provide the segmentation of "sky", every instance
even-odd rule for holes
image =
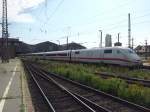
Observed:
[[[10,37],[17,38],[29,44],[35,44],[40,42],[49,41],[53,42],[57,44],[66,44],[67,36],[69,41],[70,42],[75,42],[85,46],[88,48],[99,47],[100,39],[100,34],[99,30],[102,30],[103,34],[103,46],[105,46],[105,38],[106,34],[110,34],[112,37],[112,43],[117,42],[117,34],[120,33],[120,42],[123,43],[123,46],[126,47],[128,46],[128,12],[131,16],[131,37],[134,38],[134,48],[138,45],[144,45],[146,39],[150,44],[150,10],[149,3],[150,5],[150,0],[7,0],[8,4],[8,11],[9,31]],[[2,4],[2,0],[0,2],[0,8],[2,9]],[[0,9],[0,15],[2,15],[2,11]],[[1,34],[1,29],[0,32]]]

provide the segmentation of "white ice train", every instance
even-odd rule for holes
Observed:
[[[49,52],[31,53],[23,55],[24,56],[30,58],[46,59],[53,60],[60,60],[72,62],[76,62],[91,63],[100,63],[111,64],[115,64],[123,66],[138,66],[142,65],[142,62],[140,58],[133,50],[129,48],[115,47],[108,47],[104,48],[100,48],[88,49],[74,50],[56,51]]]

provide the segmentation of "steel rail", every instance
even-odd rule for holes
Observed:
[[[64,91],[73,98],[80,104],[89,112],[97,112],[89,106],[81,100],[75,95],[68,90],[63,86],[51,78],[46,77],[40,74],[35,70],[34,71],[32,67],[33,72],[35,72],[40,76],[45,79],[49,81],[51,81],[57,86]],[[100,110],[103,112],[111,112],[109,111],[104,111]]]
[[[58,76],[57,74],[51,73],[48,72],[44,70],[38,66],[35,66],[35,65],[33,66],[37,68],[38,67],[38,69],[42,71],[43,73],[55,76],[56,77],[69,82],[73,84],[75,84],[84,88],[92,91],[100,94],[104,96],[109,97],[116,101],[131,107],[137,109],[138,109],[145,112],[150,112],[150,109],[140,105],[130,102],[126,100],[120,98],[107,93],[97,90],[93,88],[79,83],[65,78],[62,76]]]
[[[146,66],[144,65],[140,68],[150,71],[150,66]]]
[[[33,74],[29,68],[25,63],[24,65],[25,67],[31,76],[33,80],[39,89],[43,97],[47,103],[50,108],[50,111],[52,112],[56,112],[53,106],[49,100],[48,99],[44,92],[36,80]]]
[[[124,80],[129,83],[133,84],[137,84],[138,83],[146,87],[150,87],[150,80],[146,80],[137,78],[133,78],[125,76],[117,75],[110,73],[104,72],[100,72],[102,73],[94,73],[101,76],[105,78],[113,77],[114,78],[119,78]]]
[[[72,93],[75,95],[87,104],[91,106],[90,107],[97,109],[95,110],[100,110],[102,112],[111,112],[111,110],[106,109],[106,108],[99,105],[97,105],[97,104],[82,96],[76,93]]]
[[[95,111],[107,112],[111,112],[111,111],[103,107],[98,105],[91,101],[83,97],[82,96],[75,93],[70,92],[70,91],[63,86],[56,81],[52,78],[44,74],[40,71],[38,71],[39,72],[40,72],[44,75],[40,76],[43,77],[48,80],[49,79],[53,81],[59,86],[65,88],[66,91],[69,91],[69,93],[70,93],[75,96],[83,102],[90,107],[94,108],[95,109],[97,110]],[[37,71],[34,71],[36,72],[37,72]]]

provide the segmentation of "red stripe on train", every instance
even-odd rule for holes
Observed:
[[[117,58],[89,58],[83,57],[79,57],[79,59],[83,59],[96,60],[106,60],[119,61],[132,62],[130,61],[125,59]]]
[[[92,60],[107,60],[118,61],[131,62],[131,61],[125,59],[117,58],[96,58],[82,57],[72,57],[70,58],[76,59],[82,59],[87,60],[85,59]],[[59,56],[55,57],[51,57],[54,58],[69,58],[69,57],[62,56]]]

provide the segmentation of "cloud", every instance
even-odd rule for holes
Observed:
[[[27,11],[25,10],[29,9],[36,8],[42,3],[46,1],[44,0],[7,0],[8,6],[8,17],[9,21],[18,22],[34,22],[34,19],[31,14]],[[0,0],[0,9],[2,9],[2,0]],[[0,10],[0,15],[2,15],[2,10]]]
[[[22,3],[22,7],[27,8],[34,7],[32,6],[36,7],[40,4],[44,2],[46,0],[21,0]],[[20,0],[19,0],[19,1],[20,1]]]
[[[15,19],[11,18],[15,21],[13,22],[19,22],[30,23],[34,22],[34,20],[30,14],[22,14],[21,15],[17,15],[17,16],[13,18]]]

